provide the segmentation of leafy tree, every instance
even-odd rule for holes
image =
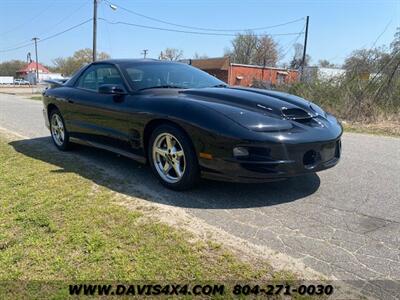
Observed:
[[[63,74],[63,75],[70,76],[86,64],[92,62],[92,49],[87,48],[83,49],[74,52],[73,56],[64,58],[60,57],[53,60],[55,66],[55,70]],[[97,60],[102,60],[110,58],[110,55],[104,52],[97,53]]]
[[[21,69],[25,67],[27,63],[25,61],[17,60],[12,60],[10,61],[6,61],[0,64],[0,76],[16,76],[16,72]]]
[[[165,50],[160,53],[159,59],[164,60],[166,60],[175,61],[183,58],[183,51],[179,49],[173,48],[166,48]]]

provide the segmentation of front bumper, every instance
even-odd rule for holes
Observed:
[[[202,172],[202,177],[217,180],[237,182],[264,182],[280,180],[304,174],[318,172],[333,167],[339,162],[341,154],[341,142],[340,137],[334,140],[299,144],[270,144],[256,145],[252,144],[246,145],[250,151],[249,157],[243,158],[226,158],[216,159],[212,161],[201,160]]]

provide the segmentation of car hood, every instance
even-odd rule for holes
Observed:
[[[265,90],[245,88],[205,88],[201,89],[195,89],[181,90],[180,94],[192,99],[200,102],[210,108],[217,111],[243,126],[252,130],[259,131],[277,131],[290,129],[298,124],[304,124],[318,118],[326,119],[326,114],[317,106],[308,101],[296,96],[280,92]],[[314,123],[319,125],[319,122]]]

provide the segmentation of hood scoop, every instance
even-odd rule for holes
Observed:
[[[300,108],[291,108],[283,107],[281,110],[282,115],[285,119],[294,120],[303,120],[310,119],[316,116]]]

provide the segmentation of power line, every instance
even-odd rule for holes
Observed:
[[[35,20],[42,15],[48,10],[55,5],[55,1],[50,5],[46,7],[46,8],[39,11],[39,13],[34,16],[30,18],[25,22],[14,27],[4,32],[0,33],[0,36],[2,36],[6,35],[11,32],[21,29],[25,28],[25,24],[26,25],[30,23]]]
[[[66,16],[60,20],[55,24],[51,26],[48,26],[52,29],[49,31],[44,32],[47,33],[54,31],[54,28],[61,24],[62,23],[66,20],[68,19],[79,11],[83,10],[81,9],[83,8],[89,4],[89,2],[85,2],[81,5],[80,5],[74,10]],[[39,34],[41,35],[45,34],[43,33]]]
[[[42,42],[53,38],[65,33],[81,26],[93,20],[91,19],[93,18],[89,18],[89,19],[67,29],[52,35],[42,39],[38,42]]]
[[[208,31],[231,32],[253,31],[269,29],[283,26],[298,22],[304,20],[304,17],[283,23],[262,27],[251,28],[239,29],[218,29],[212,28],[198,27],[183,25],[166,21],[139,13],[119,5],[116,5],[106,0],[103,1],[118,8],[119,8],[130,13],[143,18],[157,22],[169,25],[188,29],[204,31]]]
[[[54,28],[58,26],[58,25],[62,23],[84,7],[85,6],[89,3],[87,2],[82,5],[81,5],[75,10],[70,13],[55,24],[51,26],[48,26],[53,29],[49,31],[44,32],[47,33],[54,31]],[[26,46],[32,44],[30,43],[31,39],[27,39],[27,40],[22,41],[13,45],[9,47],[9,49],[13,49],[15,50],[26,47]],[[39,36],[44,34],[45,33],[40,33]],[[0,50],[1,53],[3,51],[1,50]],[[39,16],[41,15],[40,13]]]
[[[24,48],[28,46],[34,45],[33,44],[33,42],[32,42],[25,44],[18,47],[3,49],[0,50],[1,53],[8,52]]]
[[[293,46],[298,40],[303,33],[303,32],[300,33],[296,36],[298,37],[296,37],[283,48],[286,48],[287,49],[284,53],[281,59],[282,60],[283,60],[292,48]]]
[[[143,54],[144,58],[145,59],[149,50],[147,49],[143,49],[142,53],[140,54]]]
[[[236,36],[236,34],[221,33],[203,32],[195,31],[191,31],[175,29],[170,29],[158,27],[144,25],[119,21],[111,21],[104,18],[98,18],[98,19],[106,22],[113,25],[124,25],[142,28],[156,30],[174,32],[190,34],[204,35],[213,36]],[[274,36],[295,35],[299,34],[299,32],[295,32],[296,33],[285,33],[267,34],[263,34],[259,36],[265,35]]]
[[[39,43],[43,42],[56,37],[65,33],[81,26],[93,20],[90,18],[78,24],[68,28],[62,31],[49,36],[37,41]],[[0,50],[0,52],[8,52],[16,50],[30,46],[34,43],[31,42],[29,43],[18,47],[5,49]]]

